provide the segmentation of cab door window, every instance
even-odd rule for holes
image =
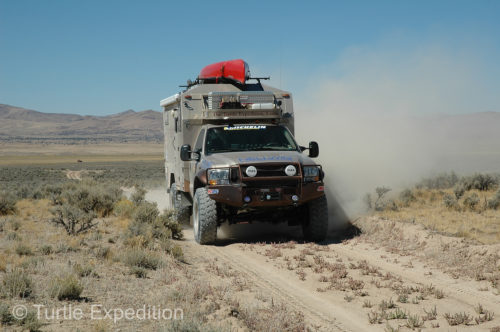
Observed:
[[[194,151],[201,151],[203,146],[203,142],[205,131],[205,129],[202,129],[200,132],[195,144]]]

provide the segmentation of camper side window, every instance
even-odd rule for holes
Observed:
[[[195,145],[195,151],[200,151],[202,150],[203,142],[205,131],[205,129],[202,129],[200,132]]]

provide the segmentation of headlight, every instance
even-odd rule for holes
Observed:
[[[315,182],[320,180],[320,168],[317,166],[306,166],[303,168],[304,174],[304,181],[307,182]]]
[[[209,185],[225,185],[229,184],[229,168],[223,168],[219,169],[209,169],[208,172],[208,181]]]

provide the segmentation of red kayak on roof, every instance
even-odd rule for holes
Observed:
[[[198,79],[203,80],[215,80],[215,83],[218,83],[221,78],[233,80],[244,85],[246,80],[250,75],[248,65],[246,62],[241,59],[233,60],[220,62],[208,65],[202,69],[199,75]]]

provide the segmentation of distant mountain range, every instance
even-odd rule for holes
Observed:
[[[134,141],[163,141],[162,114],[156,111],[148,110],[137,112],[130,110],[107,116],[84,116],[72,114],[45,113],[4,104],[0,104],[0,141],[65,141],[69,142],[82,141],[115,141],[119,142]]]

